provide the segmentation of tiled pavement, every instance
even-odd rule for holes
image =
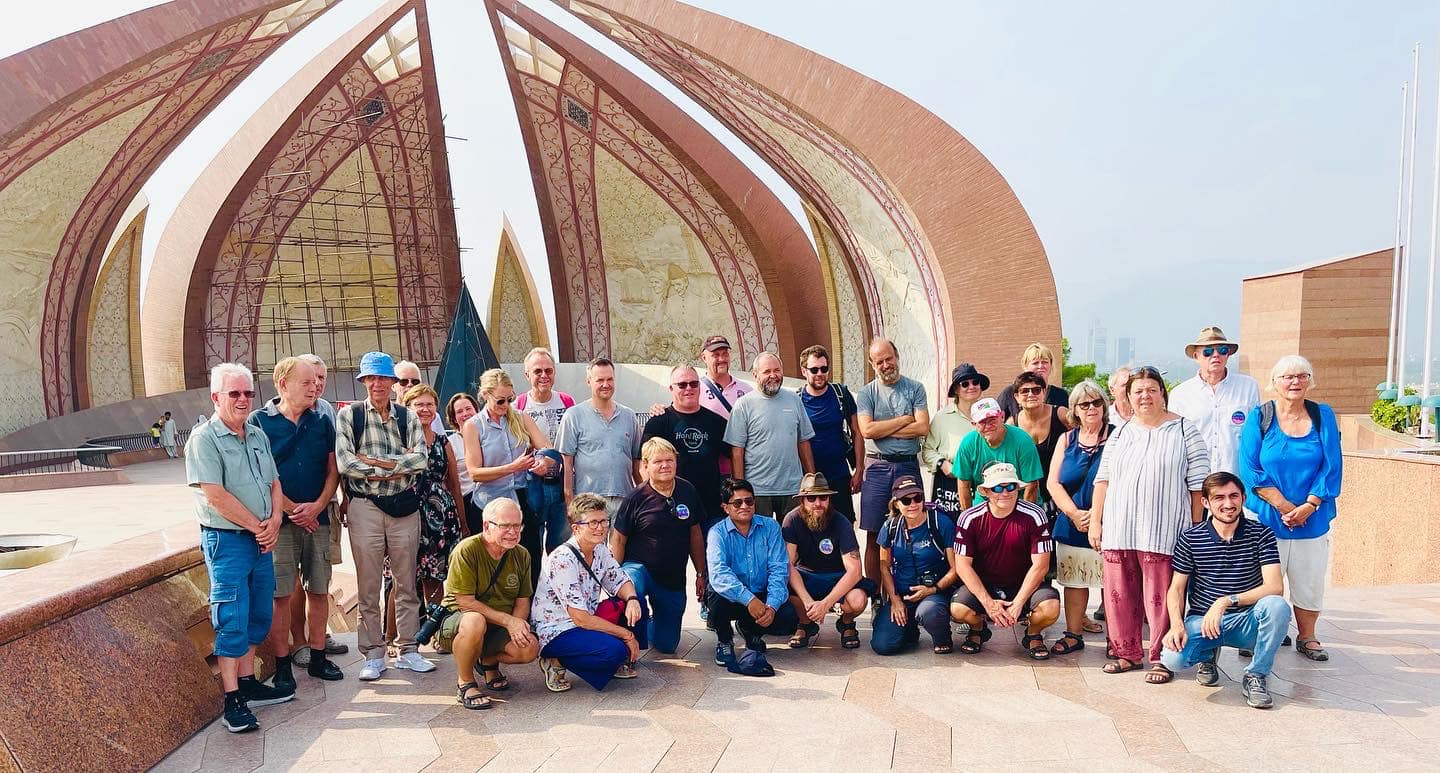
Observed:
[[[376,683],[357,682],[358,655],[345,656],[346,681],[330,684],[300,676],[300,694],[293,703],[257,709],[264,731],[232,736],[216,723],[193,738],[161,763],[160,770],[557,770],[929,770],[951,768],[978,770],[1433,770],[1440,733],[1440,585],[1331,590],[1320,634],[1331,654],[1329,663],[1311,663],[1288,648],[1277,656],[1276,707],[1268,712],[1246,708],[1237,681],[1243,667],[1234,650],[1223,653],[1221,689],[1200,688],[1186,673],[1165,687],[1144,684],[1142,673],[1103,675],[1103,636],[1094,636],[1085,652],[1043,664],[1022,659],[1013,635],[1002,631],[976,656],[917,653],[888,658],[842,649],[831,626],[810,650],[792,651],[774,639],[769,655],[779,674],[771,680],[734,676],[713,665],[713,639],[690,609],[680,656],[646,656],[635,680],[614,682],[599,694],[579,680],[570,693],[549,694],[535,665],[508,668],[513,687],[491,711],[469,712],[455,704],[453,663],[438,655],[439,670],[423,675],[391,669]],[[868,614],[860,627],[868,643]]]

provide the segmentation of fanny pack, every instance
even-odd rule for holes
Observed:
[[[359,493],[347,486],[347,494],[354,498],[367,499],[388,516],[395,517],[406,517],[418,511],[421,499],[418,487],[412,484],[409,488],[391,495],[371,495]],[[365,405],[362,403],[351,409],[352,433],[357,451],[364,433],[366,420]],[[408,446],[408,436],[407,411],[404,406],[392,405],[392,411],[400,431],[402,447]]]

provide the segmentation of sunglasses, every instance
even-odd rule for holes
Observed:
[[[910,494],[897,499],[898,502],[903,505],[913,505],[924,501],[923,495],[919,494]]]
[[[699,380],[691,380],[689,381],[673,382],[672,386],[682,390],[689,389],[698,389],[700,385]]]
[[[407,387],[421,384],[422,383],[420,379],[398,378],[397,383],[403,387]]]
[[[1031,386],[1029,387],[1023,387],[1017,390],[1016,389],[1017,394],[1026,395],[1038,395],[1045,391],[1042,387]]]
[[[977,380],[967,378],[957,383],[960,388],[965,388],[978,387],[983,386],[981,382]]]
[[[1087,410],[1093,408],[1100,408],[1104,406],[1104,401],[1099,399],[1076,403],[1076,408],[1082,410]]]
[[[1201,351],[1204,357],[1209,357],[1218,354],[1222,356],[1227,356],[1231,354],[1235,351],[1235,347],[1228,345],[1221,345],[1219,346],[1210,346],[1204,347]]]
[[[991,492],[1002,493],[1007,493],[1015,491],[1018,489],[1018,484],[1014,483],[1006,483],[997,485],[991,488]]]
[[[554,371],[554,368],[534,368],[529,372],[533,375],[553,375]]]
[[[828,501],[831,495],[804,495],[802,500],[809,502]]]
[[[809,373],[813,374],[830,373],[830,368],[827,364],[822,366],[810,367],[805,368]]]
[[[1153,366],[1146,365],[1132,369],[1130,376],[1130,381],[1142,376],[1152,378],[1163,383],[1163,375],[1159,369]]]
[[[241,398],[249,399],[253,399],[257,394],[255,390],[230,390],[224,394],[231,400],[237,400]]]
[[[513,395],[511,397],[499,398],[492,395],[489,399],[492,404],[499,406],[506,405],[516,399]]]
[[[754,507],[756,501],[754,497],[742,497],[740,498],[734,498],[727,503],[734,507],[739,508],[746,507]]]

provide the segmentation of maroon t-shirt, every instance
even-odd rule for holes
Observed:
[[[1049,554],[1053,549],[1049,521],[1041,506],[1021,499],[1012,513],[1003,519],[991,515],[988,501],[961,512],[957,522],[955,548],[957,555],[969,556],[978,575],[986,585],[1018,589],[1031,567],[1033,554]]]

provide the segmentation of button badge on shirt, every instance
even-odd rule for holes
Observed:
[[[831,539],[827,537],[821,540],[818,544],[818,548],[822,554],[829,555],[834,552],[834,545]]]
[[[683,521],[689,519],[691,515],[690,510],[684,503],[676,505],[675,510],[675,514],[678,519]]]
[[[1232,425],[1237,426],[1242,426],[1246,418],[1244,411],[1237,410],[1232,413],[1231,418]]]

